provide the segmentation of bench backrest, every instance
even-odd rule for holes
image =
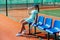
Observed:
[[[37,24],[41,25],[44,24],[44,16],[40,16],[39,15]]]
[[[51,27],[52,25],[52,18],[46,18],[45,20],[45,24],[47,27]]]

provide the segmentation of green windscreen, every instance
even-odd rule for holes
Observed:
[[[31,3],[41,3],[42,1],[45,2],[60,2],[60,0],[7,0],[8,2],[8,4],[20,4]],[[6,4],[6,0],[0,0],[0,4]]]

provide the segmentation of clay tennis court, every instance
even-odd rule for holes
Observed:
[[[49,17],[47,18],[52,18],[53,20],[52,25],[54,22],[54,20],[60,20],[60,0],[17,0],[19,1],[15,0],[0,0],[0,40],[41,40],[41,38],[36,38],[32,36],[30,38],[29,35],[22,36],[18,37],[16,37],[16,35],[21,29],[21,25],[20,20],[26,18],[30,17],[29,16],[29,14],[28,14],[30,10],[26,9],[29,7],[32,7],[32,4],[39,4],[40,8],[40,11],[38,15],[40,16],[44,16],[45,18]],[[47,32],[43,31],[45,32],[43,32],[39,34],[36,35],[39,36],[44,37],[43,40],[48,40],[46,36]],[[25,26],[26,30],[30,29],[27,27],[29,27],[28,24],[26,25]],[[31,32],[34,33],[34,28],[32,28]],[[37,29],[37,32],[39,32],[41,31]],[[53,40],[52,36],[50,39],[51,40]],[[27,34],[30,32],[28,31],[26,34]],[[8,13],[8,16],[5,15]],[[58,34],[57,33],[57,35],[58,35]]]
[[[28,12],[28,10],[9,10],[8,13],[9,11],[9,16],[8,17],[4,16],[6,15],[0,14],[0,40],[39,40],[39,38],[26,37],[21,37],[23,36],[19,37],[16,37],[16,33],[20,30],[21,30],[21,23],[19,23],[20,20],[24,18],[29,17]],[[56,20],[60,20],[60,18],[58,17],[50,16],[43,14],[39,14],[39,17],[41,15],[42,17],[42,15],[46,17],[52,18],[53,20],[58,19]],[[45,37],[46,32],[45,34],[44,32],[38,35],[41,36]],[[28,26],[27,24],[26,27],[26,31],[28,27]],[[55,11],[55,8],[51,8],[53,9],[48,9],[50,10],[54,9]],[[46,38],[43,40],[48,40]],[[42,8],[41,10],[43,10]],[[37,31],[39,31],[38,29]],[[45,10],[45,9],[44,8],[44,10]],[[32,31],[33,33],[33,30]],[[52,39],[51,38],[51,40],[52,40]]]

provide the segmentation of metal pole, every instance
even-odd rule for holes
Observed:
[[[56,0],[54,0],[54,6],[55,8],[55,4]]]
[[[41,6],[43,6],[43,0],[41,2]]]
[[[6,16],[8,16],[8,11],[7,0],[6,1]]]
[[[10,0],[10,5],[9,3],[10,8],[12,8],[11,5],[12,4],[12,0]]]
[[[27,9],[28,7],[28,0],[27,0],[26,5],[27,3]]]

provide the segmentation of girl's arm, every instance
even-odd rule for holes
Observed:
[[[31,10],[33,9],[29,8],[28,9],[28,14],[31,15]]]
[[[33,24],[37,23],[38,13],[35,18],[35,21],[30,25],[33,26]]]
[[[35,18],[35,23],[37,23],[38,13],[37,14]]]

